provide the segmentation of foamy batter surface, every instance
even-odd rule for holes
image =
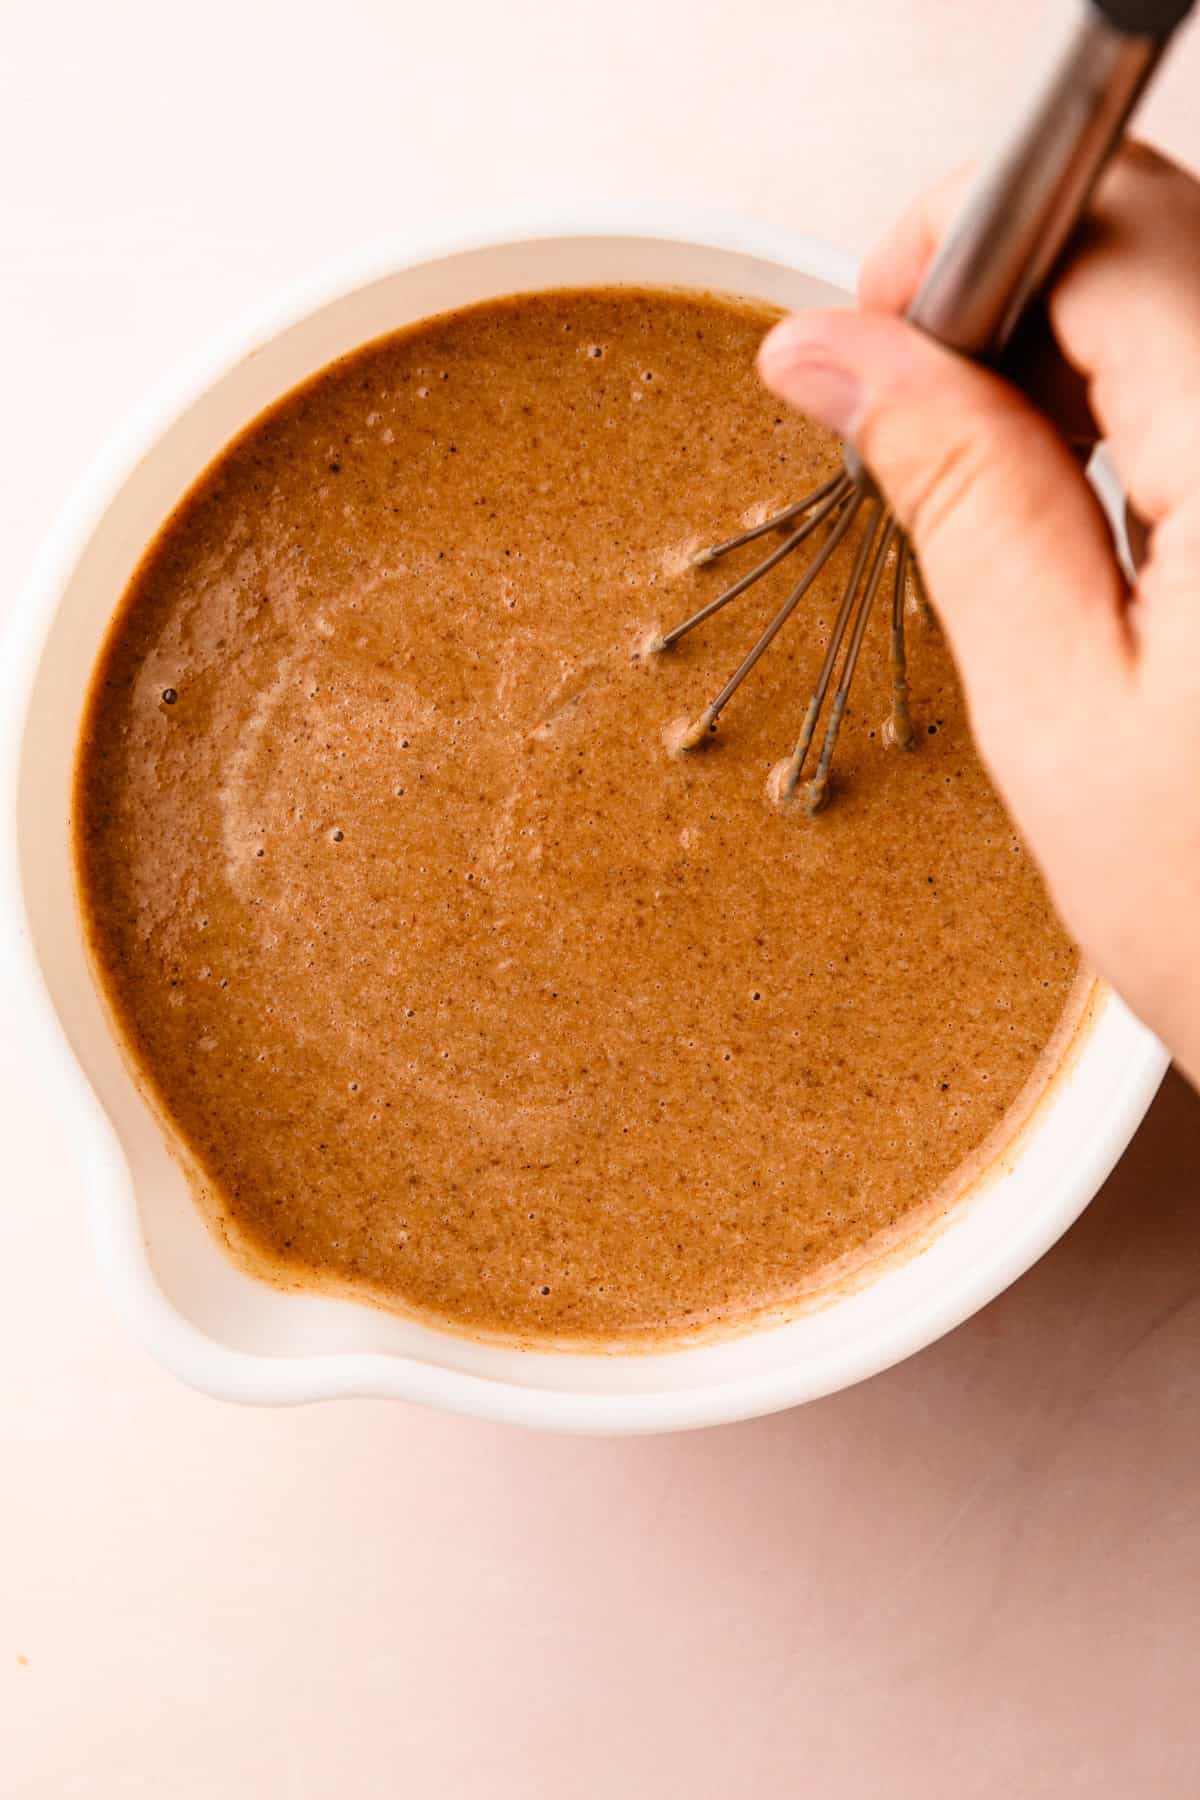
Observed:
[[[687,552],[738,528],[750,508],[783,506],[837,465],[837,445],[764,395],[752,366],[767,314],[716,300],[616,291],[534,297],[470,310],[367,347],[279,405],[224,455],[163,531],[130,587],[98,671],[79,759],[76,825],[81,888],[100,975],[138,1068],[189,1154],[205,1202],[236,1249],[282,1280],[343,1286],[474,1329],[528,1337],[616,1338],[741,1317],[791,1300],[917,1214],[1024,1100],[1076,984],[1078,961],[973,752],[951,661],[935,627],[914,618],[909,636],[916,752],[889,751],[885,606],[870,627],[839,749],[837,802],[816,820],[778,814],[764,799],[767,771],[793,742],[832,618],[835,571],[807,600],[731,706],[713,748],[672,762],[662,728],[710,699],[796,576],[790,563],[662,660],[636,660],[633,648],[713,594],[756,555],[696,573]]]

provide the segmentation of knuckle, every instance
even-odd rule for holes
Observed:
[[[985,463],[984,452],[971,436],[956,438],[942,445],[936,455],[926,461],[909,496],[909,530],[918,544],[931,545],[941,536],[948,521],[961,513],[964,501],[977,488]]]
[[[942,536],[949,522],[959,515],[972,494],[978,490],[988,465],[988,448],[980,434],[958,429],[934,442],[917,426],[898,422],[898,433],[880,423],[863,434],[861,447],[866,460],[879,477],[896,512],[918,549],[929,551]],[[895,449],[888,441],[895,437]]]
[[[1182,173],[1180,166],[1155,147],[1140,138],[1129,138],[1118,150],[1116,164],[1118,168],[1157,177]]]

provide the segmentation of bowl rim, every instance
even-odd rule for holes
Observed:
[[[604,206],[460,218],[454,230],[378,242],[288,285],[229,324],[150,389],[109,435],[71,490],[40,546],[2,636],[6,681],[0,706],[0,950],[19,1006],[34,1074],[55,1097],[85,1190],[95,1254],[109,1297],[151,1355],[190,1386],[218,1397],[269,1405],[339,1397],[395,1397],[457,1413],[563,1431],[647,1433],[719,1424],[766,1414],[836,1391],[883,1370],[942,1336],[990,1301],[1045,1253],[1088,1204],[1136,1131],[1170,1063],[1166,1051],[1143,1026],[1103,1125],[1071,1176],[1070,1192],[1044,1204],[954,1286],[854,1340],[808,1361],[692,1388],[612,1394],[527,1387],[388,1353],[322,1353],[273,1357],[224,1346],[178,1313],[156,1279],[144,1244],[130,1170],[113,1126],[69,1045],[36,956],[18,865],[17,792],[26,722],[41,660],[60,597],[91,536],[129,475],[178,416],[254,351],[325,305],[406,269],[459,255],[533,241],[598,238],[652,239],[772,262],[853,293],[857,259],[830,243],[730,212],[615,202]]]

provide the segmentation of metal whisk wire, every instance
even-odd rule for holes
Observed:
[[[842,596],[825,655],[793,754],[772,773],[772,794],[781,802],[791,798],[801,779],[830,683],[849,631],[849,638],[814,777],[805,794],[806,809],[817,812],[827,799],[830,768],[869,616],[892,544],[904,544],[893,516],[867,486],[843,469],[804,498],[747,531],[695,554],[692,566],[708,566],[725,555],[807,514],[802,524],[762,561],[656,642],[655,651],[666,651],[758,582],[824,525],[825,537],[812,561],[726,684],[677,741],[680,751],[696,750],[715,729],[721,712],[788,621],[865,508],[866,522]],[[904,670],[904,578],[908,551],[898,552],[892,623],[893,667]],[[894,715],[891,735],[896,743],[912,743],[905,707],[903,731]]]

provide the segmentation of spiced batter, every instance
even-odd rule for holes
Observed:
[[[96,676],[78,762],[76,830],[81,892],[97,968],[139,1074],[172,1125],[206,1206],[238,1253],[281,1281],[346,1288],[474,1330],[531,1338],[621,1340],[745,1317],[792,1301],[948,1199],[1036,1096],[1079,995],[1078,961],[974,754],[950,657],[934,625],[913,618],[909,658],[917,751],[889,750],[885,606],[869,631],[838,753],[839,797],[819,819],[781,815],[765,798],[766,773],[794,738],[830,622],[837,563],[739,694],[712,749],[672,762],[662,728],[708,701],[796,576],[789,564],[663,659],[633,653],[730,579],[730,569],[690,570],[688,551],[737,528],[751,506],[780,507],[837,465],[837,445],[763,394],[752,365],[768,312],[718,299],[619,290],[526,297],[460,312],[364,348],[280,403],[222,456],[161,532],[126,594]]]

